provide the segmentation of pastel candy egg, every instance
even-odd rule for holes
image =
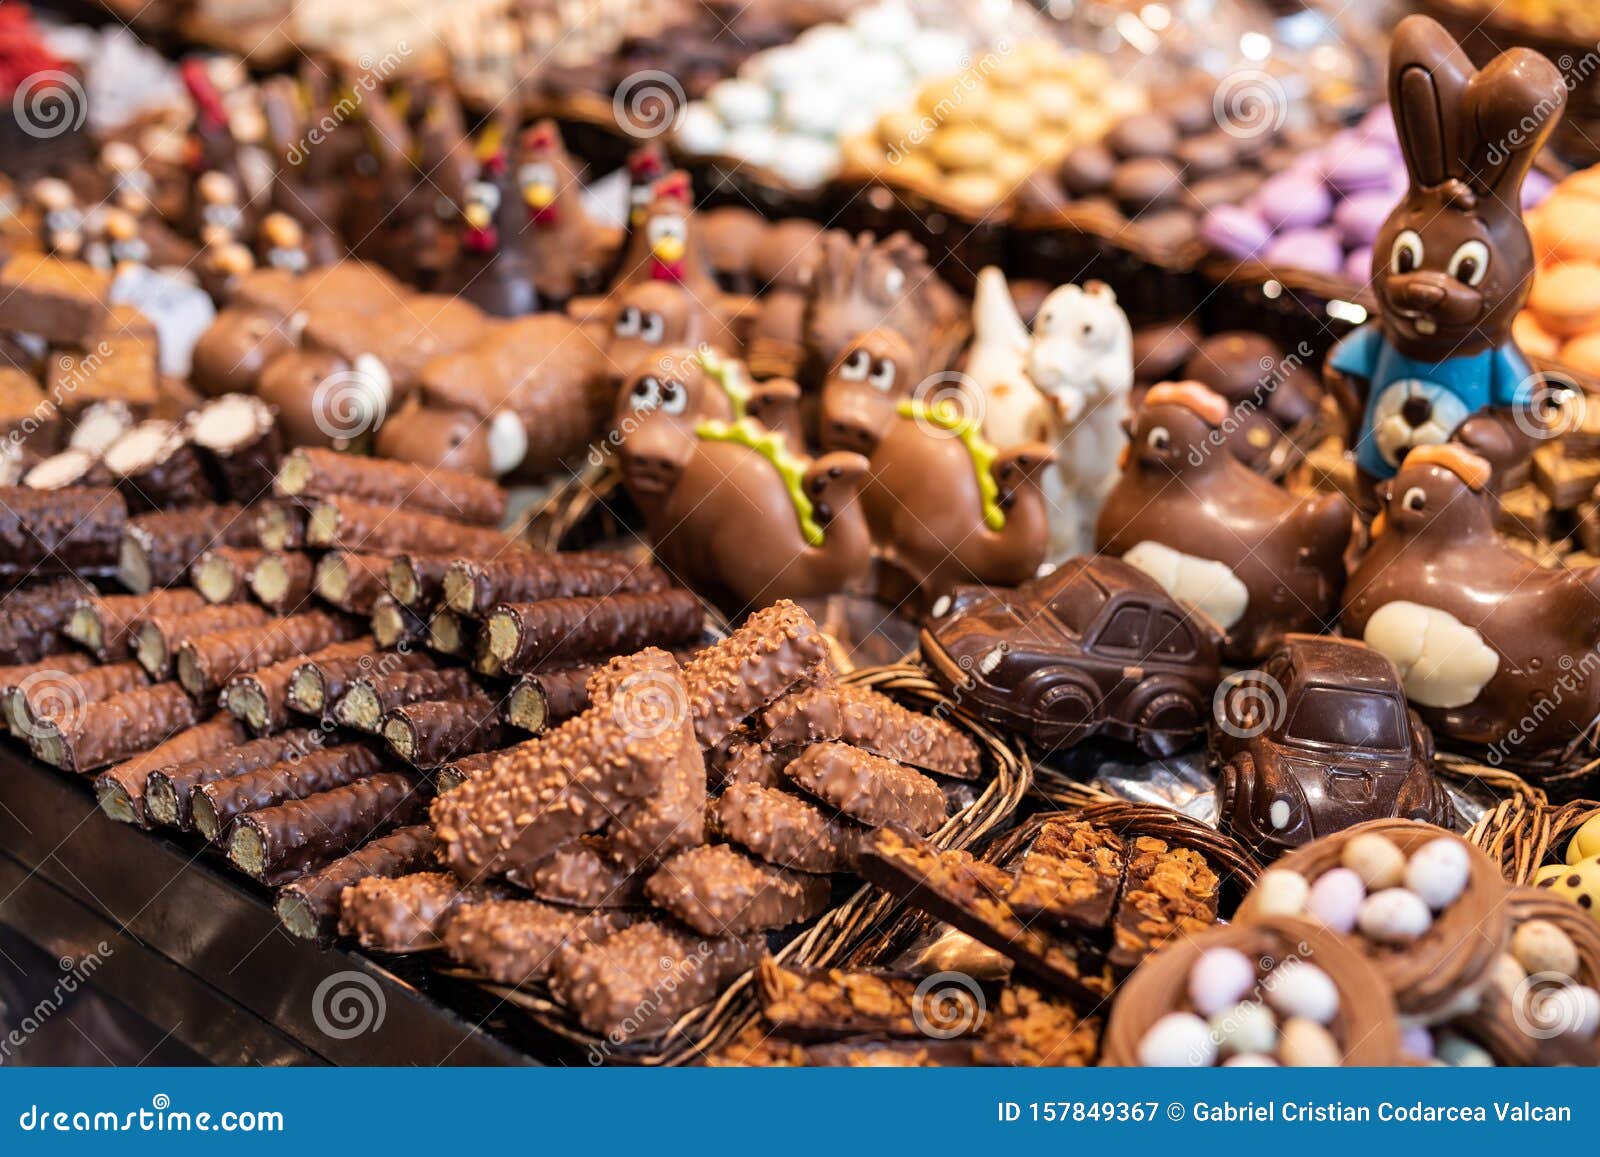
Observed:
[[[1343,273],[1350,280],[1363,283],[1370,281],[1373,276],[1373,251],[1371,247],[1361,247],[1353,250],[1346,256],[1343,267]]]
[[[1281,964],[1270,973],[1264,983],[1267,1002],[1283,1016],[1301,1018],[1325,1025],[1337,1014],[1340,1004],[1339,992],[1331,979],[1321,968],[1301,960],[1293,959]]]
[[[1558,926],[1550,921],[1536,919],[1523,922],[1513,934],[1511,951],[1516,960],[1527,973],[1554,973],[1570,978],[1576,978],[1580,965],[1578,949],[1569,936]]]
[[[883,45],[899,45],[910,39],[917,32],[917,20],[909,9],[898,4],[882,4],[856,10],[849,18],[849,23],[861,39],[871,43]]]
[[[1276,1046],[1278,1035],[1277,1023],[1271,1011],[1259,1001],[1246,1001],[1220,1011],[1210,1018],[1209,1025],[1213,1039],[1217,1041],[1220,1052],[1224,1054],[1251,1053],[1270,1053]]]
[[[840,158],[839,148],[830,142],[807,136],[787,135],[779,138],[772,168],[783,179],[798,187],[811,188],[821,184],[838,170]]]
[[[1203,952],[1191,968],[1188,979],[1188,992],[1191,1003],[1201,1015],[1210,1016],[1239,1002],[1256,984],[1255,964],[1249,957],[1232,948],[1218,947]]]
[[[780,46],[759,54],[748,63],[744,72],[752,79],[758,80],[773,91],[780,93],[812,81],[817,73],[817,64],[810,53],[804,49],[790,46]]]
[[[1509,998],[1513,996],[1527,979],[1527,971],[1517,958],[1509,952],[1503,952],[1498,956],[1490,974],[1491,985],[1497,989],[1505,996]]]
[[[1299,915],[1304,912],[1309,890],[1308,881],[1298,873],[1287,869],[1268,869],[1259,879],[1254,889],[1256,910],[1263,915]]]
[[[1296,230],[1281,233],[1266,249],[1263,259],[1267,264],[1330,274],[1336,273],[1343,267],[1344,251],[1334,231],[1323,229]]]
[[[840,89],[822,85],[812,85],[790,91],[784,95],[780,108],[780,117],[784,124],[793,130],[823,136],[833,136],[849,111],[846,101]]]
[[[1334,1067],[1342,1064],[1343,1054],[1331,1033],[1321,1024],[1301,1018],[1291,1018],[1282,1025],[1278,1054],[1281,1064],[1293,1067]]]
[[[1467,888],[1472,873],[1467,847],[1459,840],[1449,837],[1441,837],[1426,844],[1411,856],[1406,868],[1405,885],[1419,896],[1435,911],[1441,911],[1453,903]]]
[[[1221,205],[1207,213],[1201,225],[1201,237],[1221,254],[1237,259],[1251,258],[1261,252],[1271,240],[1272,230],[1255,212],[1240,206]]]
[[[1137,1056],[1140,1064],[1146,1067],[1208,1067],[1216,1061],[1217,1049],[1207,1022],[1192,1013],[1174,1012],[1161,1017],[1146,1031],[1137,1048]]]
[[[905,58],[915,74],[921,77],[953,73],[961,69],[969,54],[967,46],[959,35],[942,30],[926,29],[916,34],[902,48]]]
[[[751,81],[733,79],[720,82],[712,87],[708,95],[709,103],[728,124],[738,126],[770,121],[773,115],[775,100],[771,91],[764,86]]]
[[[1545,999],[1549,1002],[1542,1014],[1564,1034],[1585,1040],[1593,1039],[1600,1031],[1600,993],[1590,986],[1571,985],[1548,994]]]
[[[1333,221],[1345,245],[1351,247],[1370,246],[1396,203],[1385,191],[1357,193],[1342,201],[1333,211]]]
[[[1392,842],[1382,835],[1368,832],[1354,837],[1345,843],[1340,856],[1341,864],[1357,873],[1369,891],[1395,887],[1403,881],[1406,865],[1405,854]]]
[[[1258,1068],[1273,1067],[1279,1067],[1278,1061],[1270,1056],[1251,1053],[1241,1053],[1229,1057],[1222,1062],[1222,1067],[1254,1067]]]
[[[1413,1024],[1402,1027],[1401,1034],[1401,1044],[1403,1051],[1414,1058],[1426,1060],[1434,1057],[1435,1047],[1433,1036],[1425,1026]]]
[[[1476,1044],[1456,1034],[1442,1034],[1436,1043],[1436,1056],[1442,1063],[1454,1067],[1494,1067],[1494,1060],[1488,1052]]]
[[[1277,229],[1300,229],[1320,225],[1327,221],[1333,209],[1332,198],[1325,185],[1305,179],[1293,173],[1284,173],[1264,181],[1251,201],[1251,205],[1269,225]]]
[[[1566,847],[1565,860],[1569,865],[1600,854],[1600,814],[1596,814],[1584,822],[1573,834]]]
[[[1324,173],[1329,183],[1342,194],[1389,186],[1397,160],[1395,149],[1381,143],[1341,142],[1324,155]]]
[[[1394,944],[1409,943],[1420,937],[1431,927],[1432,917],[1427,904],[1419,895],[1405,888],[1391,888],[1371,894],[1363,903],[1358,916],[1358,927],[1363,934],[1375,941]]]
[[[1334,931],[1348,933],[1354,929],[1359,909],[1367,894],[1365,886],[1358,874],[1347,868],[1335,868],[1323,873],[1310,887],[1305,908],[1306,912]]]

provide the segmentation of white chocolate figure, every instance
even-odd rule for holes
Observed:
[[[1027,365],[1032,337],[1016,309],[1004,272],[991,265],[979,272],[972,310],[973,337],[964,372],[977,391],[984,436],[1002,450],[1047,438],[1053,425],[1049,404],[1029,378]]]

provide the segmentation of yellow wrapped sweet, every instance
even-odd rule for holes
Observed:
[[[1573,835],[1568,843],[1565,856],[1567,864],[1571,865],[1593,857],[1600,856],[1600,813],[1597,813],[1582,824]]]

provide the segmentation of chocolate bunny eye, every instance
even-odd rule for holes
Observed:
[[[1396,237],[1391,251],[1390,266],[1392,272],[1398,274],[1409,273],[1421,267],[1424,257],[1424,249],[1421,237],[1414,230],[1404,230]]]
[[[1447,269],[1450,275],[1467,285],[1475,287],[1482,283],[1487,273],[1490,260],[1490,253],[1485,243],[1479,240],[1470,240],[1459,246],[1451,256]]]
[[[1147,437],[1147,445],[1152,449],[1158,451],[1165,451],[1170,448],[1171,442],[1170,432],[1164,427],[1156,426],[1149,431]]]
[[[641,324],[641,315],[638,307],[628,306],[621,311],[614,325],[614,336],[621,338],[633,337],[639,335]]]
[[[665,323],[662,314],[653,311],[643,313],[639,333],[642,340],[650,344],[659,344],[665,336]]]

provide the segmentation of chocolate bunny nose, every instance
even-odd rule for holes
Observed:
[[[1445,287],[1433,281],[1411,278],[1393,285],[1391,292],[1396,303],[1403,308],[1418,310],[1430,310],[1436,308],[1444,302],[1447,295]]]

